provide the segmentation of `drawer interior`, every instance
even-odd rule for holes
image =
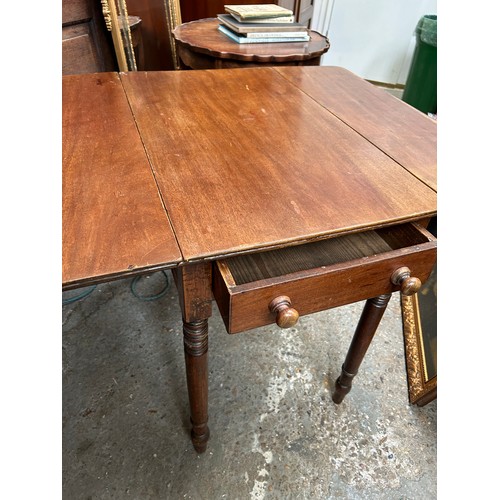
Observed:
[[[240,285],[293,273],[376,255],[402,248],[428,242],[431,235],[413,224],[405,224],[397,226],[350,234],[291,247],[282,248],[255,254],[242,255],[226,259],[225,264],[229,267],[235,285]]]

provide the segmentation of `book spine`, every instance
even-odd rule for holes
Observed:
[[[226,26],[234,32],[241,34],[257,32],[281,32],[306,33],[308,30],[306,26],[295,23],[240,23],[232,16],[225,14],[219,14],[217,18],[220,23]]]
[[[251,32],[246,34],[247,39],[248,38],[300,38],[309,39],[309,35],[308,35],[307,31],[293,32],[284,32],[274,31],[272,32]]]
[[[241,37],[230,30],[224,26],[219,24],[218,29],[220,31],[234,41],[238,43],[241,43],[240,40]]]
[[[224,7],[225,12],[238,16],[244,19],[257,18],[273,18],[284,17],[293,15],[293,11],[288,9],[264,9],[260,8],[252,9],[245,9],[243,5],[241,9],[236,9],[226,4]],[[258,5],[255,7],[259,7]]]
[[[239,36],[223,26],[219,24],[218,29],[223,33],[234,41],[240,44],[259,43],[265,43],[288,42],[302,42],[309,41],[310,37],[305,38],[301,37],[283,37],[281,38],[277,37],[255,38],[250,38]]]
[[[228,12],[229,14],[239,22],[243,23],[247,22],[256,23],[290,23],[294,22],[295,18],[293,15],[289,16],[269,18],[270,17],[248,18],[243,18],[234,13]]]

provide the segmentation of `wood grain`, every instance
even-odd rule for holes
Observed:
[[[423,283],[428,278],[436,259],[437,244],[435,240],[409,247],[397,249],[389,252],[274,277],[240,285],[235,285],[228,260],[218,261],[214,267],[214,294],[228,332],[235,333],[273,323],[275,318],[268,308],[268,304],[276,297],[283,295],[290,297],[291,304],[298,312],[300,316],[367,299],[378,295],[396,292],[399,288],[392,284],[390,278],[392,273],[399,267],[408,266],[414,275],[419,277]]]
[[[235,284],[240,285],[254,281],[276,277],[292,273],[325,266],[390,251],[393,249],[374,231],[367,231],[362,233],[349,234],[341,237],[318,241],[303,245],[282,248],[255,254],[247,254],[230,258],[225,261],[230,267]]]
[[[69,75],[110,71],[117,69],[112,40],[110,34],[106,29],[100,0],[62,0],[62,75]]]
[[[180,4],[183,22],[186,22],[204,18],[215,17],[217,14],[224,13],[224,5],[229,3],[225,0],[180,0]],[[269,0],[238,0],[238,4],[255,4],[270,3]]]
[[[378,147],[405,168],[435,190],[437,190],[437,126],[436,121],[381,89],[363,80],[344,68],[332,67],[310,68],[309,72],[298,72],[281,66],[278,71],[305,92]]]
[[[69,288],[128,275],[159,267],[168,267],[180,261],[181,255],[159,195],[153,176],[118,75],[111,72],[63,77],[62,86],[62,150],[63,165],[62,236],[62,254],[63,288]]]
[[[127,8],[129,15],[134,15],[141,18],[141,31],[142,49],[144,58],[142,70],[170,70],[174,69],[167,19],[166,6],[165,0],[127,0]]]
[[[195,322],[210,317],[212,310],[212,293],[211,289],[212,281],[212,266],[210,262],[203,262],[179,267],[172,270],[173,275],[177,286],[181,311],[185,321],[190,322]]]
[[[283,65],[292,66],[299,66],[310,65],[317,66],[320,64],[321,56],[306,59],[294,60],[290,59],[280,62],[272,61],[264,62],[260,62],[256,60],[244,61],[234,59],[220,58],[194,51],[186,46],[178,45],[177,48],[181,69],[221,69],[238,68],[261,67],[269,66],[274,67]]]
[[[303,61],[319,57],[329,49],[329,42],[327,38],[314,31],[310,31],[311,40],[307,42],[281,43],[238,44],[227,37],[217,29],[219,22],[215,19],[203,19],[179,25],[173,33],[178,45],[192,52],[208,55],[214,58],[235,60],[243,62],[266,63],[283,63],[295,61]]]
[[[267,67],[229,70],[137,73],[122,74],[121,77],[184,256],[186,260],[202,259],[284,245],[326,236],[423,218],[436,213],[436,193],[276,71]],[[317,74],[311,70],[326,68],[296,67],[297,75]],[[324,78],[325,87],[332,88],[336,79]],[[372,106],[369,98],[365,103],[367,111]]]

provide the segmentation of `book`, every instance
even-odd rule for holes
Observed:
[[[278,17],[270,18],[266,17],[260,18],[252,18],[248,20],[243,19],[235,14],[229,14],[237,21],[243,23],[250,23],[248,22],[255,23],[291,23],[295,22],[295,16]]]
[[[292,37],[266,37],[250,38],[233,32],[224,25],[219,25],[217,29],[234,41],[240,44],[259,43],[266,43],[289,42],[305,42],[310,40],[310,36]]]
[[[249,23],[251,22],[243,23],[239,22],[229,14],[219,14],[217,17],[220,22],[236,33],[243,34],[258,33],[266,32],[267,33],[276,32],[280,33],[291,32],[295,33],[302,32],[307,33],[308,30],[306,26],[302,24],[294,22],[278,23]]]
[[[247,20],[257,18],[267,18],[288,17],[293,15],[293,11],[277,5],[275,4],[255,4],[251,5],[224,5],[224,8],[227,13],[237,16],[241,19]]]
[[[243,34],[238,35],[248,38],[299,38],[308,41],[310,37],[306,30],[305,32],[258,32]]]

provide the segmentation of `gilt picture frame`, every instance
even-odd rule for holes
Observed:
[[[429,279],[418,293],[411,296],[401,296],[402,317],[409,399],[410,403],[423,406],[437,398],[437,325],[436,318],[437,288],[436,281],[437,271],[435,267]]]

